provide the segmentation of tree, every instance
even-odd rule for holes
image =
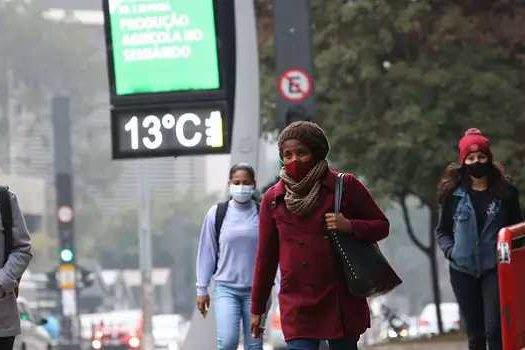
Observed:
[[[325,128],[332,144],[331,158],[340,168],[351,169],[361,175],[376,194],[382,194],[400,205],[408,232],[414,243],[429,256],[435,303],[439,302],[435,241],[433,233],[438,214],[436,185],[446,163],[456,160],[456,142],[465,129],[476,126],[486,133],[494,140],[495,155],[506,165],[525,197],[525,174],[520,172],[525,156],[522,132],[525,126],[524,100],[525,77],[524,65],[525,31],[521,24],[525,18],[525,8],[517,2],[502,1],[453,1],[441,2],[429,0],[412,1],[362,0],[349,2],[313,0],[313,5],[317,108],[316,120]],[[412,228],[412,219],[406,205],[407,199],[412,196],[430,211],[428,243],[420,241]],[[265,91],[268,99],[273,99],[274,92]]]

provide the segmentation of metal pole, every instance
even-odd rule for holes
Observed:
[[[13,71],[8,68],[6,75],[7,79],[6,84],[7,88],[6,99],[6,118],[8,134],[8,139],[7,143],[8,149],[8,158],[9,163],[8,170],[11,176],[16,175],[15,158],[15,141],[13,120],[12,116],[13,110],[13,100],[14,96],[13,85],[14,78],[13,77]]]
[[[71,142],[70,109],[70,99],[64,96],[53,98],[52,103],[54,146],[55,181],[57,209],[58,229],[60,245],[60,263],[59,268],[61,295],[61,307],[62,311],[61,324],[60,346],[61,350],[70,349],[79,349],[79,329],[78,306],[78,297],[76,281],[76,265],[74,231],[73,169]],[[65,251],[69,252],[66,257],[61,254]]]
[[[154,345],[152,327],[153,305],[153,297],[152,272],[152,247],[151,240],[150,209],[151,202],[149,181],[145,167],[145,161],[138,161],[139,189],[139,206],[138,204],[140,259],[141,279],[143,327],[142,350],[154,350]]]
[[[253,0],[235,0],[236,55],[236,81],[234,111],[234,120],[232,141],[231,158],[232,164],[246,162],[257,168],[259,156],[260,130],[260,98],[259,75],[259,60],[258,55],[255,10]]]
[[[304,119],[309,120],[314,119],[315,107],[313,73],[311,0],[274,0],[273,5],[276,58],[277,88],[279,90],[277,102],[277,113],[283,127],[287,124],[296,120]]]

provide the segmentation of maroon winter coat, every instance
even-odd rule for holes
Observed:
[[[270,294],[278,264],[281,270],[281,285],[279,300],[283,333],[287,341],[300,338],[315,339],[337,339],[360,336],[370,325],[370,316],[366,299],[353,296],[348,292],[344,281],[343,268],[333,250],[327,235],[324,214],[333,211],[336,172],[328,170],[323,180],[318,206],[308,217],[301,217],[289,211],[284,203],[285,187],[282,180],[266,192],[261,203],[259,233],[255,272],[252,293],[252,314],[265,314],[268,298]],[[344,197],[342,201],[341,211],[345,217],[352,220],[353,235],[358,239],[376,242],[386,237],[389,231],[389,223],[383,212],[376,204],[368,191],[358,179],[349,173],[344,176]]]

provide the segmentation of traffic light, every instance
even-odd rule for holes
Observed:
[[[75,260],[75,254],[73,250],[69,248],[62,248],[59,255],[61,264],[69,264],[74,262]]]
[[[48,272],[46,272],[47,281],[46,283],[46,287],[47,289],[56,290],[58,289],[58,285],[57,274],[58,268],[57,268],[52,271]]]
[[[95,273],[94,272],[79,266],[80,274],[80,280],[78,284],[80,288],[87,288],[93,285],[96,279]]]

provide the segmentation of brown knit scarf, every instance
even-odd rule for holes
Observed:
[[[323,160],[318,162],[300,182],[297,182],[286,173],[282,167],[279,177],[284,181],[286,190],[285,199],[286,207],[292,212],[300,216],[305,216],[312,212],[318,203],[319,196],[321,185],[321,181],[328,168],[328,164],[326,160]]]

